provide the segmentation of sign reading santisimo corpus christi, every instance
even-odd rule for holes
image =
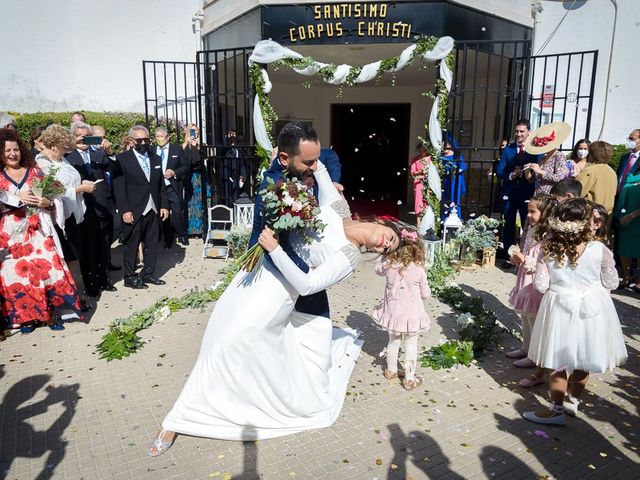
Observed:
[[[341,3],[298,5],[275,5],[263,9],[263,38],[271,38],[278,41],[291,44],[352,43],[386,41],[410,42],[417,33],[410,18],[415,16],[407,4],[392,2],[363,2],[357,3],[339,2]]]

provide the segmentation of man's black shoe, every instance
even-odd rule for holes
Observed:
[[[106,291],[113,292],[117,291],[117,288],[110,282],[107,283],[101,287],[101,290]]]
[[[122,267],[117,265],[111,264],[109,266],[109,270],[112,271],[118,271],[122,269]]]
[[[129,277],[131,278],[126,278],[124,281],[124,286],[129,288],[136,289],[145,289],[149,287],[138,277]]]
[[[184,236],[186,237],[179,237],[177,241],[180,244],[184,246],[188,246],[190,244],[189,241],[188,237]]]
[[[150,276],[142,278],[142,282],[146,284],[151,284],[160,286],[161,285],[165,285],[166,283],[165,281],[153,276]]]
[[[87,296],[95,298],[100,296],[101,294],[100,290],[96,289],[97,290],[91,289],[85,289],[86,294]]]

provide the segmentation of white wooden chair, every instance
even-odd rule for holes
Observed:
[[[208,227],[203,249],[203,258],[227,258],[229,253],[227,242],[227,237],[233,224],[233,210],[223,205],[216,205],[208,209]]]

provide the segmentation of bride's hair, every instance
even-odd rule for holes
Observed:
[[[567,257],[571,266],[575,265],[579,256],[577,248],[580,244],[589,242],[593,237],[589,220],[592,214],[592,208],[587,200],[580,198],[573,198],[562,201],[559,205],[554,216],[548,220],[549,235],[543,248],[545,258],[556,260],[561,266]]]
[[[378,223],[391,229],[397,236],[399,240],[398,248],[384,255],[390,263],[401,265],[401,272],[412,263],[420,265],[425,263],[425,257],[424,246],[415,227],[399,220],[393,218],[383,217],[368,217],[364,218],[360,218],[360,221],[372,223]]]

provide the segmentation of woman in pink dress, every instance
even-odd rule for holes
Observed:
[[[386,277],[386,286],[383,300],[374,309],[373,316],[377,325],[389,333],[389,342],[387,348],[387,367],[384,372],[385,379],[403,377],[402,384],[405,389],[410,390],[422,384],[422,378],[415,375],[418,350],[417,345],[419,332],[429,328],[430,321],[424,307],[423,299],[431,295],[424,267],[425,255],[423,245],[416,232],[403,229],[401,233],[400,245],[397,250],[381,257],[375,268],[377,274]],[[405,353],[404,371],[397,369],[399,351],[401,344]]]
[[[36,196],[31,192],[34,181],[43,175],[32,159],[26,146],[15,132],[4,129],[0,133],[0,190],[4,207],[0,221],[0,248],[2,252],[0,267],[0,300],[3,315],[11,327],[18,328],[24,333],[30,333],[40,321],[45,322],[53,331],[65,328],[58,322],[52,311],[65,308],[75,311],[79,308],[75,284],[62,257],[60,244],[49,211],[52,205],[51,200]]]
[[[413,179],[414,195],[414,209],[419,223],[420,218],[428,205],[426,197],[423,193],[424,189],[424,182],[431,159],[426,148],[422,144],[418,144],[417,148],[420,153],[411,160],[410,169],[410,173]]]

